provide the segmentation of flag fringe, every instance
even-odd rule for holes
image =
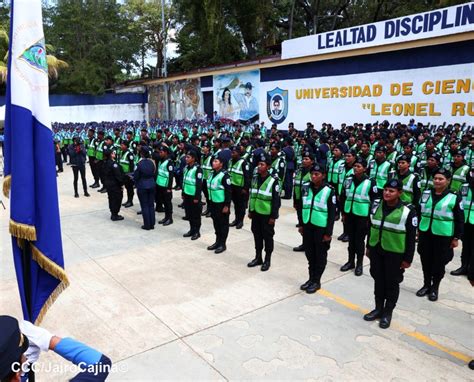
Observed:
[[[19,239],[25,239],[29,241],[36,241],[37,239],[36,232],[36,228],[33,226],[16,222],[14,220],[10,219],[9,226],[9,231],[11,235]]]
[[[35,321],[35,324],[38,325],[41,323],[50,307],[51,307],[59,296],[69,285],[69,281],[64,269],[59,266],[42,253],[38,248],[31,244],[32,256],[33,260],[37,262],[40,267],[54,277],[61,281],[59,285],[55,289],[48,298],[41,309],[38,316]]]
[[[6,198],[9,198],[9,196],[11,185],[11,175],[6,175],[3,182],[3,193]]]

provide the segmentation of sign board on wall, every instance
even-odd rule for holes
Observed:
[[[247,122],[248,121],[253,122],[259,120],[259,95],[260,73],[259,69],[258,70],[248,71],[214,76],[213,80],[214,98],[214,111],[217,111],[218,115],[221,119],[227,120]]]
[[[389,71],[338,76],[264,82],[260,82],[260,109],[261,119],[267,126],[276,123],[282,128],[286,128],[289,122],[294,122],[297,129],[304,129],[308,121],[319,127],[323,121],[338,126],[342,123],[371,123],[384,120],[408,122],[411,118],[424,123],[452,123],[456,122],[472,124],[474,116],[474,64],[469,64],[455,65],[397,71]],[[280,95],[281,103],[274,103],[275,94]],[[274,111],[277,107],[281,111]]]
[[[370,47],[449,35],[454,34],[474,31],[474,2],[437,10],[359,26],[283,41],[282,46],[282,59],[286,59]]]

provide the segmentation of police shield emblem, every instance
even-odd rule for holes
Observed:
[[[268,117],[273,123],[277,124],[281,124],[286,118],[288,114],[288,90],[284,90],[277,87],[277,88],[267,92],[267,113]]]

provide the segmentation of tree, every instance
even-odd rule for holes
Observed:
[[[141,35],[137,35],[134,27],[120,11],[120,5],[115,2],[102,0],[90,1],[59,1],[56,6],[49,9],[44,13],[47,17],[45,31],[47,41],[51,42],[57,49],[58,57],[68,62],[70,66],[52,87],[55,92],[83,93],[100,94],[112,87],[118,77],[122,76],[122,72],[131,73],[138,65],[137,58],[143,41]]]
[[[162,11],[161,0],[129,0],[122,8],[122,14],[132,23],[134,30],[137,35],[141,35],[143,42],[142,48],[144,56],[148,50],[156,54],[156,70],[155,75],[162,76],[161,69],[163,68],[164,56],[164,49],[169,40],[169,30],[175,26],[175,7],[168,3],[165,3],[164,13],[165,19],[165,28],[163,31],[162,20]],[[145,75],[145,65],[143,61],[142,66],[142,75]]]

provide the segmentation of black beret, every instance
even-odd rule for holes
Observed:
[[[310,151],[308,150],[304,152],[302,156],[303,157],[307,157],[314,161],[315,158],[313,153]]]
[[[313,165],[311,169],[311,172],[319,172],[325,174],[326,172],[325,168],[316,163],[316,164]]]
[[[452,175],[450,171],[444,168],[439,168],[439,169],[435,171],[434,176],[438,174],[440,174],[449,179],[451,179]]]
[[[258,158],[258,162],[264,162],[268,164],[269,165],[271,165],[272,161],[270,155],[266,153],[261,153]]]
[[[432,158],[436,160],[438,162],[442,161],[441,160],[441,155],[439,153],[435,152],[431,153],[433,154],[428,155],[427,159]]]
[[[453,156],[455,156],[459,155],[464,157],[465,156],[465,152],[462,150],[456,150],[453,154]]]
[[[376,147],[375,152],[382,152],[386,153],[386,147],[384,146],[380,146],[380,145]]]
[[[392,178],[394,179],[391,179],[385,183],[384,188],[394,188],[398,190],[402,190],[403,189],[403,185],[402,181],[396,178]]]
[[[363,167],[367,167],[367,161],[363,158],[359,156],[360,157],[357,157],[354,163],[355,164],[357,163],[363,166]]]
[[[397,158],[397,162],[402,161],[406,161],[410,163],[411,161],[411,157],[410,155],[402,154],[404,155],[401,155]]]

